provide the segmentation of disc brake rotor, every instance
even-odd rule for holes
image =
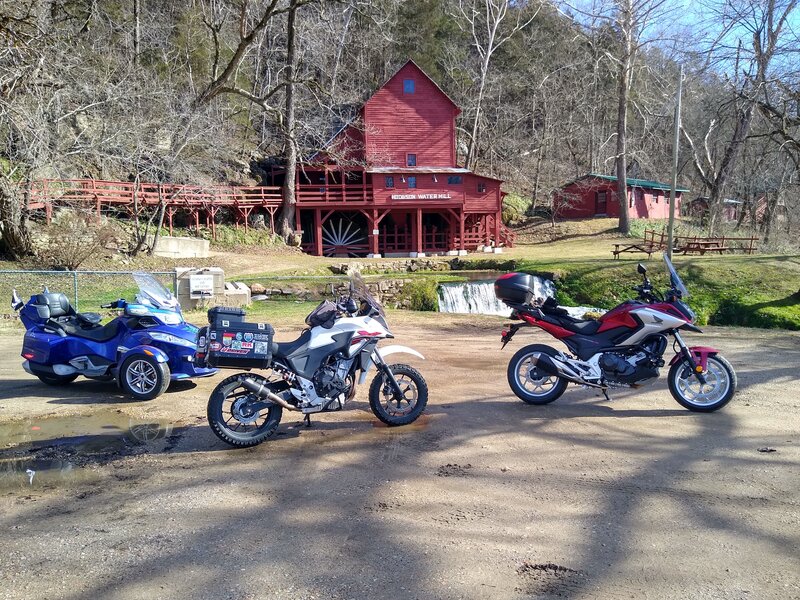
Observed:
[[[247,407],[249,397],[245,396],[234,401],[231,410],[232,415],[241,423],[246,424],[253,424],[260,416],[260,411],[252,411]]]

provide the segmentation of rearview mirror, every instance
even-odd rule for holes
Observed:
[[[638,263],[637,268],[638,273],[642,275],[645,275],[647,271],[647,269],[642,263]]]

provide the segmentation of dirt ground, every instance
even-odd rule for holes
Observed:
[[[430,381],[430,402],[426,414],[412,427],[385,429],[368,411],[365,385],[346,411],[315,416],[311,430],[286,413],[277,437],[252,450],[231,450],[215,438],[205,422],[205,399],[224,374],[176,389],[149,403],[129,403],[109,384],[81,381],[64,388],[47,388],[19,368],[19,334],[3,333],[0,373],[0,597],[7,599],[327,599],[686,598],[727,599],[800,598],[800,449],[798,377],[800,333],[711,328],[694,342],[720,347],[738,371],[740,391],[729,406],[715,414],[690,414],[671,399],[664,378],[644,389],[616,391],[611,403],[585,389],[571,387],[554,405],[527,406],[511,395],[504,377],[507,360],[522,343],[548,343],[546,335],[520,333],[505,351],[499,351],[500,319],[437,315],[433,317],[400,317],[395,326],[397,341],[419,348],[428,360],[411,360]],[[277,323],[284,340],[292,333]]]

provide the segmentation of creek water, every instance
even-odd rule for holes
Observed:
[[[439,311],[446,313],[494,315],[509,317],[512,310],[496,298],[494,291],[494,279],[486,279],[463,282],[440,284],[438,289]],[[555,286],[552,281],[534,276],[534,298],[555,297]],[[595,308],[562,306],[573,317],[581,319],[586,312],[605,312]]]
[[[494,291],[494,279],[485,279],[472,281],[453,283],[444,283],[440,285],[438,291],[440,312],[467,314],[482,314],[489,315],[510,316],[512,310],[496,298]],[[552,281],[534,276],[534,294],[536,298],[552,297],[555,293],[555,287]]]

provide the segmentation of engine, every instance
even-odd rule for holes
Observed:
[[[598,362],[606,380],[610,382],[629,384],[641,383],[647,380],[658,377],[660,368],[665,364],[662,357],[668,342],[665,336],[660,334],[647,337],[639,346],[619,352],[607,352],[601,355]]]
[[[347,359],[335,356],[331,356],[315,373],[312,381],[315,387],[317,394],[321,397],[334,398],[348,391],[352,384],[348,379],[350,369],[353,359]]]

